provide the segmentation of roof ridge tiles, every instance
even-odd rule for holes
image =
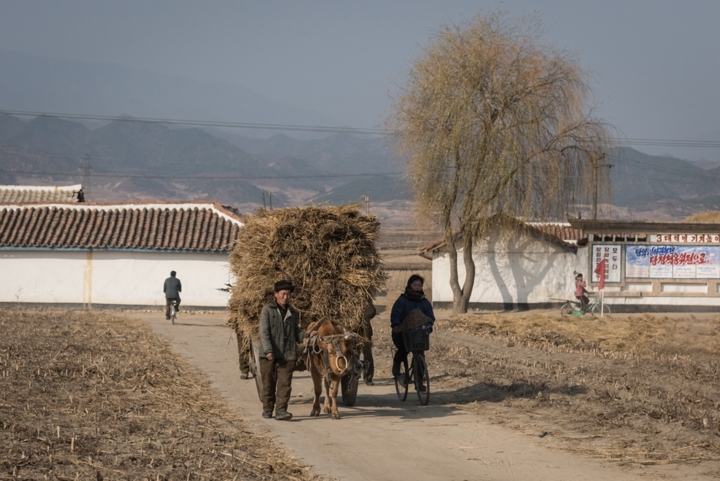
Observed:
[[[80,204],[42,203],[7,205],[0,205],[0,248],[73,248],[174,250],[216,252],[228,252],[234,244],[238,229],[245,225],[237,215],[224,209],[214,202],[172,203],[153,203]]]

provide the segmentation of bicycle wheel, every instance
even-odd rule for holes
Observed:
[[[571,314],[574,309],[573,308],[572,304],[570,302],[566,302],[560,309],[560,312],[562,316]]]
[[[397,396],[400,401],[405,401],[407,397],[408,389],[408,382],[410,378],[408,374],[408,369],[407,360],[401,364],[400,369],[400,374],[405,381],[404,386],[398,381],[398,377],[395,378],[395,385]]]
[[[594,314],[598,314],[602,312],[603,316],[605,314],[611,314],[611,311],[609,305],[605,303],[601,304],[597,303],[591,307],[591,313]]]
[[[430,390],[429,375],[424,355],[420,352],[413,353],[414,377],[416,391],[421,405],[427,405],[429,401]]]
[[[171,322],[174,326],[175,322],[176,316],[176,307],[174,303],[172,305],[171,303],[170,315],[171,313],[170,318]]]

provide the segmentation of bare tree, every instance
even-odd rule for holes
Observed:
[[[609,144],[610,127],[596,119],[589,105],[590,91],[588,77],[570,54],[539,43],[540,26],[536,16],[510,23],[502,13],[478,17],[469,24],[443,27],[435,40],[416,61],[401,93],[395,101],[394,113],[387,122],[396,132],[399,153],[409,159],[407,171],[418,206],[418,214],[431,219],[442,228],[450,257],[451,277],[450,282],[454,297],[454,312],[466,312],[474,284],[475,270],[472,248],[476,240],[483,238],[490,228],[501,227],[511,219],[540,220],[562,216],[572,204],[586,201],[597,185],[609,185],[608,169],[597,168]],[[458,254],[454,234],[462,233],[462,252],[466,276],[461,288],[458,273]]]

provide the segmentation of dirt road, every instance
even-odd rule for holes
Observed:
[[[446,402],[442,382],[437,382],[429,406],[420,406],[412,390],[405,403],[398,401],[388,375],[387,352],[378,352],[378,369],[375,387],[361,384],[355,408],[340,407],[341,421],[332,421],[327,414],[317,418],[309,418],[313,385],[307,373],[296,373],[290,408],[295,417],[289,423],[262,419],[260,405],[253,380],[239,380],[235,334],[226,326],[224,313],[182,313],[176,325],[170,325],[159,312],[147,313],[130,312],[125,315],[140,319],[172,344],[173,349],[205,375],[229,407],[248,421],[260,432],[269,434],[313,468],[315,473],[345,480],[390,480],[411,478],[417,480],[508,480],[512,479],[559,480],[712,479],[684,466],[623,467],[615,463],[563,451],[551,435],[541,431],[534,433],[532,428],[517,430],[486,421],[482,414]],[[374,320],[379,326],[387,324],[387,311]]]

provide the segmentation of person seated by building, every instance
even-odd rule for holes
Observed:
[[[583,275],[580,273],[578,273],[575,278],[575,296],[581,303],[583,312],[586,312],[589,301],[589,298],[585,295],[589,292],[586,289],[586,284],[583,279]]]
[[[424,278],[416,274],[414,274],[408,278],[405,290],[395,302],[392,308],[390,317],[392,329],[401,325],[412,311],[418,309],[422,314],[428,318],[428,323],[432,326],[435,321],[434,311],[430,302],[425,296],[423,289],[424,282]],[[392,374],[396,379],[400,376],[400,369],[401,363],[406,363],[408,353],[405,348],[402,332],[396,332],[392,331],[392,339],[393,343],[397,349],[393,359]],[[404,384],[406,380],[402,379],[399,381]]]
[[[176,309],[178,312],[181,300],[179,294],[182,290],[182,285],[180,280],[176,276],[176,271],[172,270],[168,278],[164,282],[163,292],[165,293],[166,301],[166,310],[165,312],[166,320],[170,320],[170,310],[171,304],[174,300],[176,304]]]

